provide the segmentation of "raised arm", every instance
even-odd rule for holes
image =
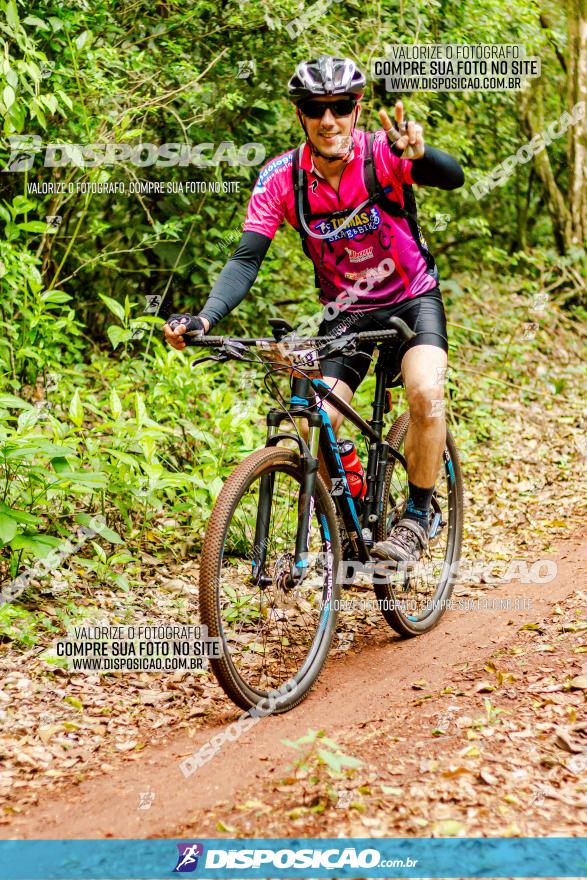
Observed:
[[[433,186],[445,190],[454,190],[464,185],[464,172],[457,160],[442,150],[425,145],[424,156],[417,161],[413,161],[412,172],[412,177],[415,183],[419,185]]]
[[[387,134],[392,154],[401,159],[409,169],[413,182],[419,185],[433,186],[446,190],[456,189],[464,185],[464,173],[458,161],[444,151],[425,145],[422,126],[412,120],[405,122],[402,101],[397,101],[394,109],[395,125],[385,110],[378,112],[383,127]]]

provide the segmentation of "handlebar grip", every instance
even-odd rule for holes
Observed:
[[[399,334],[405,341],[409,341],[414,338],[417,334],[412,330],[408,326],[402,319],[395,317],[390,317],[387,322],[387,326],[391,329],[376,331],[364,331],[356,334],[356,338],[360,341],[381,341],[388,339],[396,338]]]
[[[377,330],[375,331],[366,331],[355,334],[358,341],[383,341],[387,339],[392,339],[397,338],[398,332],[395,330]]]
[[[187,333],[184,333],[183,338],[187,346],[208,346],[213,347],[222,345],[226,337],[216,336],[191,336]]]

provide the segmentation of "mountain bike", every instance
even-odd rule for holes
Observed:
[[[388,624],[405,638],[427,632],[439,622],[456,581],[463,531],[463,488],[461,470],[453,437],[449,431],[431,506],[428,556],[413,566],[371,561],[370,546],[386,537],[405,511],[408,493],[407,464],[402,450],[409,423],[409,412],[401,413],[384,438],[384,416],[391,411],[390,387],[402,383],[394,373],[394,345],[415,335],[401,319],[390,318],[386,330],[349,333],[339,337],[297,338],[291,326],[281,319],[270,319],[274,338],[193,337],[189,344],[214,348],[218,353],[194,360],[194,366],[207,360],[254,362],[264,367],[267,379],[286,372],[290,381],[290,400],[274,393],[277,405],[268,412],[266,446],[251,453],[230,474],[218,496],[207,526],[201,555],[199,593],[200,620],[222,644],[222,656],[209,662],[224,692],[243,710],[255,708],[271,694],[280,693],[276,712],[289,711],[301,702],[315,683],[326,660],[336,628],[341,585],[353,586],[352,570],[369,571],[379,607]],[[372,418],[368,422],[323,381],[320,371],[320,357],[356,353],[358,343],[369,340],[376,343],[375,389]],[[366,493],[361,501],[352,495],[331,424],[323,404],[326,400],[357,428],[367,442]],[[319,449],[330,477],[330,486],[319,472]]]

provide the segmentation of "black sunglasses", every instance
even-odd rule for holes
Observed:
[[[323,102],[311,99],[301,103],[299,106],[302,113],[310,119],[321,119],[328,108],[336,118],[344,117],[350,115],[356,107],[357,101],[353,98],[342,98],[332,102]]]

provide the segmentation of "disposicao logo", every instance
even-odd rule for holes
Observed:
[[[199,843],[181,843],[176,845],[179,853],[176,866],[173,870],[174,873],[189,873],[193,872],[197,869],[199,857],[203,856],[204,846]]]

